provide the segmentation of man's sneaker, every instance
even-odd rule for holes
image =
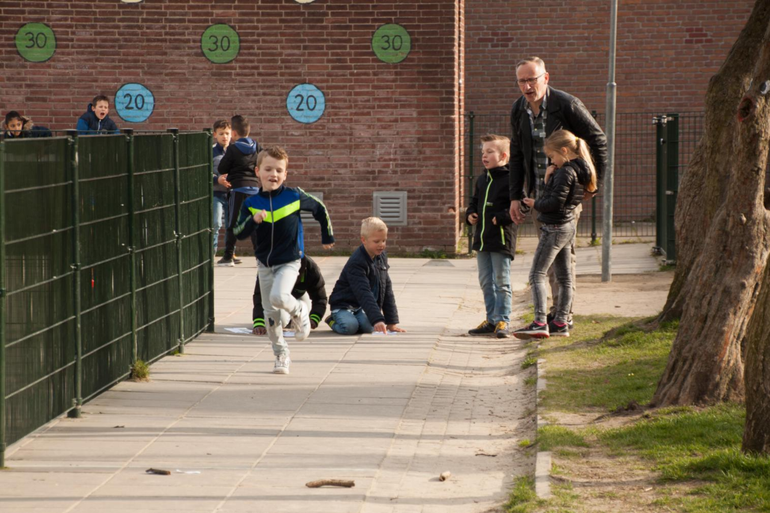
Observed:
[[[310,327],[309,312],[307,311],[307,307],[304,302],[299,301],[299,313],[291,318],[295,331],[295,340],[300,341],[300,342],[306,339],[310,332]]]
[[[232,258],[231,257],[227,257],[225,256],[217,262],[217,266],[226,267],[234,267],[234,262]]]
[[[289,356],[285,354],[282,354],[276,358],[273,372],[277,374],[289,374],[289,366],[291,362]]]
[[[507,323],[503,321],[499,321],[495,327],[495,336],[498,338],[509,338],[509,332]]]
[[[547,314],[547,319],[546,321],[549,326],[555,319],[555,318],[554,314],[550,313]],[[574,321],[570,319],[568,322],[568,329],[571,330],[574,328]]]
[[[533,321],[531,324],[523,328],[517,330],[513,333],[516,338],[523,340],[528,340],[534,338],[548,338],[549,336],[548,326],[545,324],[539,324]]]
[[[475,328],[468,331],[469,335],[488,335],[494,333],[496,328],[495,325],[485,320],[479,325]]]
[[[568,324],[560,324],[555,321],[553,321],[548,324],[548,329],[550,337],[568,337],[570,336]]]
[[[242,264],[242,260],[234,256],[233,255],[232,260],[234,265],[237,265]]]

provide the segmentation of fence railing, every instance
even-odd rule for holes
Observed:
[[[614,180],[613,236],[640,238],[654,240],[656,236],[656,223],[661,215],[673,215],[673,210],[661,212],[656,189],[658,146],[654,119],[659,119],[659,112],[617,113],[616,124],[616,142]],[[467,184],[465,190],[466,203],[473,191],[473,182],[481,170],[479,137],[487,133],[494,133],[511,137],[510,114],[493,114],[477,115],[468,112],[465,116],[465,137],[464,152]],[[703,113],[668,114],[679,119],[676,138],[680,143],[672,152],[677,172],[683,173],[703,130]],[[584,201],[582,214],[578,227],[578,236],[597,240],[602,231],[602,207],[603,195],[601,191],[594,199]],[[529,222],[519,226],[519,236],[536,236],[534,224]],[[600,125],[604,125],[604,115],[593,113]]]
[[[74,130],[65,137],[37,138],[0,141],[0,242],[0,364],[0,468],[4,463],[4,448],[59,415],[79,416],[81,404],[128,376],[136,360],[150,362],[172,351],[184,352],[184,344],[205,330],[213,330],[212,179],[211,134],[202,132],[134,133],[128,129],[119,135],[79,137]]]

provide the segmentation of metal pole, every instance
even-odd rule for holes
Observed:
[[[127,158],[128,192],[127,196],[128,206],[128,220],[129,242],[128,246],[129,256],[129,264],[130,292],[131,296],[130,305],[131,333],[132,349],[132,367],[138,360],[138,338],[137,311],[137,295],[136,260],[135,219],[135,200],[134,195],[135,175],[135,164],[134,129],[125,129],[122,131],[126,134],[127,144]]]
[[[80,211],[80,202],[78,156],[78,134],[76,130],[67,130],[67,135],[69,139],[70,158],[69,163],[71,169],[72,187],[73,258],[72,268],[74,272],[74,278],[73,299],[75,311],[75,336],[76,350],[75,373],[75,389],[74,408],[67,413],[69,418],[80,418],[82,403],[82,318],[81,293]]]
[[[474,193],[473,186],[474,188],[474,148],[475,142],[474,123],[475,115],[472,110],[469,114],[469,148],[468,150],[469,160],[468,181],[469,179],[468,194],[468,206],[470,203],[470,198],[472,198]],[[473,227],[470,227],[466,224],[468,231],[468,254],[471,255],[473,251],[472,247],[473,245]]]
[[[6,432],[6,389],[5,385],[6,381],[5,334],[5,314],[6,310],[5,277],[6,267],[5,244],[5,206],[4,159],[5,143],[0,139],[0,468],[5,468]]]
[[[175,128],[171,128],[167,130],[173,135],[173,155],[174,177],[175,217],[175,230],[177,261],[179,305],[179,330],[178,349],[180,353],[184,353],[184,301],[182,243],[183,237],[181,231],[181,178],[179,160],[179,129]]]
[[[608,160],[603,189],[604,198],[603,211],[602,265],[602,282],[611,282],[611,253],[613,222],[613,186],[615,139],[615,118],[616,96],[615,69],[617,28],[617,0],[611,0],[610,40],[609,63],[609,76],[607,87],[606,133],[608,144]]]
[[[210,226],[212,235],[209,242],[210,254],[209,277],[209,322],[207,332],[214,332],[215,328],[215,309],[214,286],[214,265],[215,255],[213,247],[213,238],[218,236],[218,232],[214,234],[213,225],[214,227],[213,200],[214,195],[213,190],[213,148],[214,142],[212,130],[206,129],[208,135],[207,139],[208,143],[208,153],[209,171],[208,176],[211,218]]]

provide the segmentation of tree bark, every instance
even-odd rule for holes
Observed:
[[[746,392],[746,421],[744,430],[742,451],[746,452],[770,454],[770,339],[767,334],[770,329],[770,265],[765,268],[764,284],[757,302],[758,306],[753,315],[746,337],[746,368],[745,372]]]
[[[664,309],[658,318],[659,323],[681,318],[684,303],[691,294],[686,285],[696,260],[701,252],[711,223],[725,198],[726,171],[730,168],[735,127],[735,113],[742,95],[748,88],[759,54],[766,27],[770,24],[770,0],[757,0],[747,23],[717,74],[710,81],[706,95],[706,110],[704,124],[704,135],[695,150],[686,172],[681,177],[675,217],[677,265],[674,278]]]
[[[744,395],[744,372],[741,345],[761,287],[770,247],[770,217],[764,207],[765,173],[770,142],[769,108],[767,104],[770,74],[770,28],[764,19],[764,37],[759,42],[760,54],[753,62],[752,79],[746,95],[739,101],[732,122],[724,127],[707,126],[708,136],[726,143],[721,150],[729,155],[729,164],[721,170],[719,181],[705,183],[700,192],[710,201],[720,194],[724,197],[711,220],[708,211],[689,209],[683,215],[702,216],[695,222],[685,222],[697,231],[706,223],[707,228],[697,256],[691,254],[692,266],[682,288],[682,316],[666,369],[652,401],[653,406],[681,404],[707,404],[721,401],[742,400]],[[762,11],[756,7],[762,4],[766,11],[770,0],[758,0],[753,14]],[[753,15],[748,24],[758,21]],[[714,189],[717,185],[725,192],[719,192]],[[707,173],[711,175],[715,170],[710,168]]]

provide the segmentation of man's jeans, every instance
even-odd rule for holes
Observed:
[[[369,321],[362,307],[356,310],[339,309],[331,311],[333,319],[332,330],[341,335],[353,335],[359,333],[371,333],[375,330]]]
[[[550,309],[550,313],[555,315],[556,306],[559,301],[560,291],[560,287],[555,274],[553,268],[549,268],[547,274],[551,289],[553,303]],[[575,235],[571,242],[571,269],[573,278],[572,287],[572,293],[573,303],[576,292],[576,272]],[[582,211],[582,204],[576,207],[574,211],[574,224],[577,228]],[[535,227],[539,239],[542,233],[541,229],[542,224],[535,219]],[[568,320],[572,322],[573,313],[572,302],[569,306]]]
[[[511,257],[505,253],[480,251],[477,255],[478,276],[483,295],[486,308],[486,321],[494,325],[502,321],[508,324],[511,313],[512,294],[510,276]]]
[[[545,284],[547,270],[552,267],[560,288],[559,296],[554,316],[557,322],[567,323],[570,308],[573,298],[574,275],[571,267],[572,241],[574,241],[576,228],[573,221],[562,225],[542,225],[538,246],[533,261],[529,279],[532,289],[535,312],[535,321],[539,323],[546,323],[547,292]]]
[[[269,338],[272,344],[273,351],[276,356],[289,355],[289,349],[283,335],[283,325],[282,311],[287,312],[292,317],[299,314],[301,310],[301,303],[293,297],[291,293],[299,273],[301,261],[299,259],[287,263],[270,267],[260,264],[258,266],[258,274],[267,332]]]
[[[212,194],[214,195],[213,204],[213,245],[214,253],[216,253],[218,246],[219,233],[221,228],[228,225],[229,221],[229,212],[228,197],[226,192],[218,192],[216,191]]]

